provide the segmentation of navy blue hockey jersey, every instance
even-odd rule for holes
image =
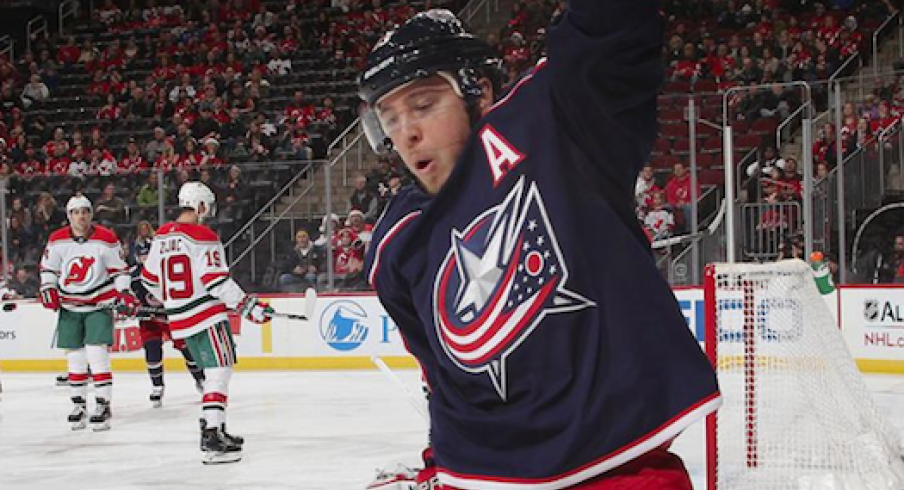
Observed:
[[[663,77],[661,54],[662,23],[654,0],[572,0],[566,13],[548,36],[548,55],[478,122],[450,178],[439,193],[430,197],[412,186],[395,198],[376,227],[366,263],[368,277],[431,385],[431,439],[441,482],[461,489],[560,489],[587,480],[665,444],[693,422],[718,408],[720,398],[713,370],[688,329],[671,290],[657,270],[646,239],[634,215],[633,188],[637,174],[648,157],[656,135],[656,96]]]

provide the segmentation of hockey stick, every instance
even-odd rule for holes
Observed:
[[[304,314],[290,313],[272,311],[270,314],[271,317],[303,321],[310,321],[314,314],[316,306],[317,296],[316,290],[312,288],[308,288],[305,292]]]
[[[372,354],[371,360],[377,367],[385,377],[398,387],[405,395],[409,403],[429,426],[429,417],[423,406],[423,398],[415,395],[388,366],[380,357]]]

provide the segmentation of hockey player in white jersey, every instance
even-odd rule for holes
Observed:
[[[176,221],[165,224],[158,229],[141,273],[142,280],[149,292],[162,302],[169,318],[171,335],[174,340],[184,339],[194,359],[205,373],[201,426],[201,447],[204,464],[235,462],[241,460],[243,439],[226,433],[225,420],[229,383],[236,361],[236,354],[227,314],[228,309],[235,309],[244,317],[256,323],[265,323],[271,316],[273,310],[253,295],[247,295],[229,275],[229,270],[222,244],[215,232],[200,222],[215,215],[215,196],[207,186],[199,182],[187,182],[181,188],[178,195],[180,214]]]
[[[117,236],[112,230],[92,223],[92,204],[85,196],[77,195],[68,200],[66,210],[70,224],[50,234],[40,265],[41,285],[40,298],[44,307],[58,312],[56,347],[66,350],[68,377],[74,408],[68,418],[74,430],[86,428],[87,406],[87,389],[89,366],[95,390],[96,407],[90,419],[94,431],[110,429],[112,389],[111,361],[108,349],[113,343],[113,314],[109,306],[116,304],[126,315],[137,307],[138,302],[130,290],[130,280]]]

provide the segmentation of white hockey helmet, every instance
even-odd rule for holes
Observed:
[[[211,189],[201,182],[191,181],[183,184],[179,191],[178,198],[180,207],[194,209],[199,215],[200,219],[212,218],[216,213],[216,198]],[[200,207],[203,202],[205,210],[202,214]]]
[[[66,211],[67,215],[73,211],[79,209],[86,208],[93,213],[93,207],[91,201],[86,197],[82,195],[75,195],[70,198],[67,203],[66,207]]]

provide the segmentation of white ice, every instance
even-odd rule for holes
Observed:
[[[70,408],[67,388],[53,386],[53,373],[0,373],[3,389],[0,402],[0,490],[89,489],[248,489],[363,490],[374,474],[374,469],[400,462],[415,466],[426,441],[425,425],[400,390],[376,371],[348,372],[238,372],[233,379],[228,412],[228,430],[246,438],[243,462],[205,467],[200,461],[198,425],[199,400],[189,376],[182,370],[167,375],[167,389],[163,408],[153,409],[147,398],[151,387],[146,375],[135,373],[115,374],[113,427],[109,432],[71,431],[65,420]],[[878,402],[898,430],[904,432],[904,376],[867,376]],[[703,424],[699,423],[677,440],[674,449],[684,458],[698,489],[704,489]],[[414,391],[418,391],[418,373],[412,370],[396,372]]]

